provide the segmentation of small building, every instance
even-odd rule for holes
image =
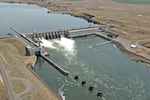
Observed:
[[[138,47],[134,44],[131,44],[130,47],[132,48],[136,48]]]
[[[26,51],[26,56],[31,56],[35,55],[35,49],[31,47],[28,45],[25,47]]]

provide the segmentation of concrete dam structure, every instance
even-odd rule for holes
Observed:
[[[52,39],[61,38],[61,36],[68,37],[69,35],[69,34],[68,30],[57,30],[57,31],[43,32],[36,33],[32,33],[27,35],[28,37],[34,40],[34,39],[43,38],[48,39]]]
[[[39,37],[40,38],[43,38],[49,40],[47,39],[52,39],[61,38],[61,36],[68,38],[73,38],[85,36],[92,35],[96,35],[106,39],[110,40],[110,38],[113,38],[118,36],[119,35],[115,33],[108,30],[106,29],[108,28],[104,28],[107,26],[96,26],[94,27],[89,27],[83,28],[73,29],[65,30],[61,30],[46,32],[36,32],[27,34],[26,36],[30,38],[32,41],[37,42],[38,42]]]

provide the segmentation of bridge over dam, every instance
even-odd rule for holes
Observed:
[[[27,34],[26,36],[30,38],[32,41],[36,42],[40,41],[38,40],[39,38],[52,39],[61,38],[61,36],[69,38],[73,38],[86,36],[91,35],[95,35],[99,36],[108,40],[110,40],[114,37],[116,37],[119,35],[111,31],[107,30],[108,29],[103,26],[96,26],[94,27],[88,27],[84,28],[72,29],[64,30],[60,30],[45,32],[36,32]]]

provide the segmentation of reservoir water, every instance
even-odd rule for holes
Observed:
[[[85,20],[70,16],[71,15],[55,14],[47,14],[47,9],[45,8],[34,5],[22,4],[16,4],[0,3],[0,36],[6,36],[8,32],[9,33],[13,32],[11,30],[10,32],[10,27],[13,27],[19,31],[24,33],[33,32],[38,32],[60,29],[77,28],[82,27],[86,27],[93,24],[91,24],[85,21]]]
[[[124,54],[112,43],[92,48],[89,47],[98,43],[107,42],[103,39],[95,36],[90,36],[88,37],[79,38],[73,39],[68,39],[63,37],[60,39],[48,40],[42,40],[46,50],[48,51],[50,55],[49,57],[59,65],[70,72],[69,76],[64,76],[55,69],[41,58],[38,58],[34,70],[55,92],[62,96],[63,100],[150,100],[150,68],[146,66],[146,65],[142,63],[138,63],[131,61],[129,57],[125,54]],[[76,18],[72,16],[68,15],[58,14],[47,14],[47,9],[35,5],[19,4],[14,4],[0,3],[0,37],[5,36],[9,33],[13,33],[8,28],[12,26],[21,32],[25,32],[25,33],[29,32],[46,31],[50,30],[75,28],[82,27],[86,27],[93,24],[89,23],[83,19]],[[102,98],[96,96],[96,92],[100,90],[104,93]],[[91,92],[88,91],[88,88],[91,84],[96,88]],[[87,83],[85,86],[81,86],[81,81],[85,79]],[[75,82],[74,77],[75,75],[79,75],[79,80]]]

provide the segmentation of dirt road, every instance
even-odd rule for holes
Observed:
[[[0,69],[2,74],[3,80],[4,78],[4,82],[7,88],[8,92],[10,98],[8,99],[13,100],[18,100],[18,98],[16,97],[14,92],[13,89],[10,79],[8,75],[8,73],[3,64],[1,60],[0,61]]]

